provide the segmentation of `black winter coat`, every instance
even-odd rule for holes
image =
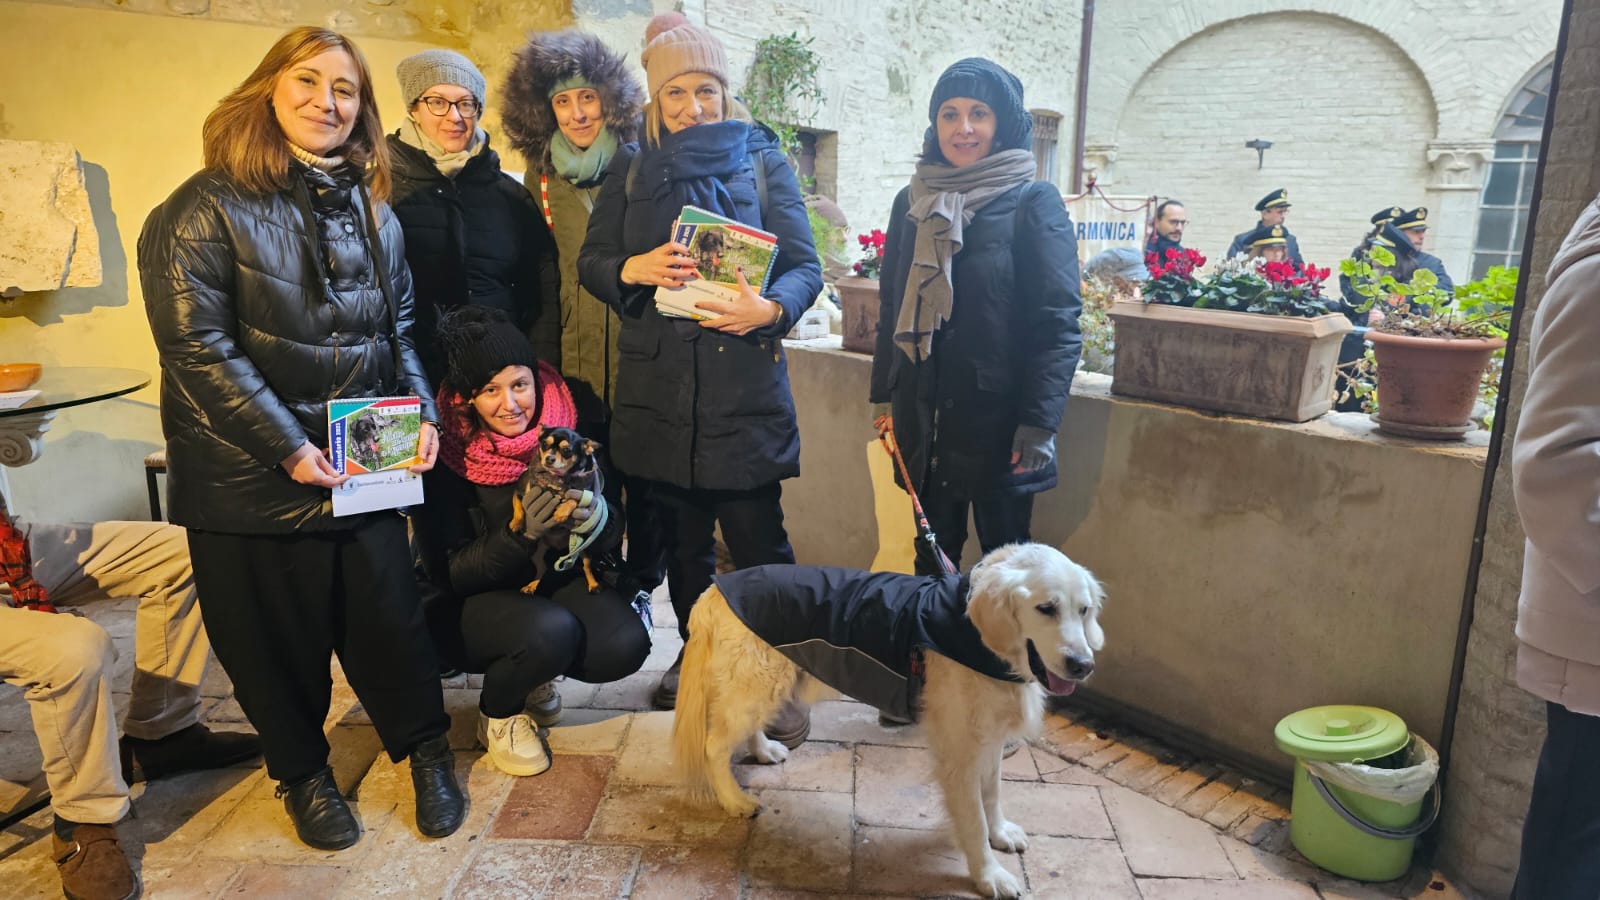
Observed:
[[[291,164],[291,189],[265,195],[247,193],[219,171],[201,171],[183,184],[148,216],[138,242],[138,264],[144,299],[161,364],[161,417],[167,443],[169,520],[185,527],[233,533],[281,533],[354,527],[355,520],[333,518],[328,489],[294,482],[279,464],[308,441],[320,449],[328,446],[326,403],[328,399],[413,394],[421,398],[424,420],[437,421],[433,399],[412,341],[412,288],[399,224],[386,205],[374,209],[379,234],[368,244],[369,214],[360,191],[308,191],[306,167]],[[382,287],[386,279],[393,295],[387,301]]]
[[[953,259],[953,307],[950,319],[935,332],[930,357],[918,364],[892,341],[915,243],[915,227],[908,221],[909,188],[901,190],[892,207],[880,287],[880,319],[872,370],[871,402],[892,402],[896,438],[919,493],[935,491],[940,497],[973,499],[990,493],[1019,494],[1047,490],[1057,482],[1055,464],[1020,474],[1011,473],[1010,454],[1014,432],[1020,424],[1056,431],[1060,424],[1080,352],[1081,291],[1074,228],[1058,191],[1050,183],[1032,182],[991,200],[964,227],[963,246]]]
[[[437,346],[436,325],[439,313],[464,304],[502,309],[530,338],[539,358],[561,368],[559,281],[555,243],[532,196],[521,184],[502,172],[497,154],[488,146],[470,159],[454,178],[445,176],[424,152],[390,135],[388,141],[393,162],[394,210],[404,228],[406,257],[414,280],[417,303],[416,341],[429,377],[436,387],[446,368],[442,348]]]
[[[660,215],[648,191],[636,187],[636,197],[625,197],[626,173],[637,147],[625,146],[604,174],[579,262],[581,284],[620,315],[619,364],[610,436],[613,461],[627,475],[689,488],[747,490],[799,475],[799,435],[781,339],[821,290],[821,272],[797,180],[768,130],[757,125],[750,130],[749,150],[765,168],[769,202],[764,217],[758,207],[756,184],[749,160],[724,180],[742,221],[778,235],[778,254],[770,284],[763,296],[782,305],[785,314],[777,325],[739,336],[705,328],[695,322],[662,316],[654,310],[654,287],[623,285],[620,274],[626,258],[652,250],[671,238],[653,228]]]

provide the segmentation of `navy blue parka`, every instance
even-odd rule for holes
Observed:
[[[644,166],[629,197],[625,186],[634,153],[660,154],[662,149],[625,145],[602,177],[578,264],[581,285],[620,315],[619,362],[610,437],[613,462],[624,474],[689,489],[749,490],[799,475],[799,435],[781,338],[821,292],[821,271],[798,183],[771,131],[760,125],[750,125],[746,149],[734,171],[718,175],[732,199],[738,220],[778,236],[778,253],[770,284],[761,295],[782,305],[785,312],[779,323],[741,336],[706,328],[696,322],[663,316],[655,311],[653,286],[625,285],[620,278],[624,262],[670,240],[669,223],[681,210],[670,200],[652,172],[671,171],[671,164]],[[753,164],[764,166],[768,207],[761,211]]]

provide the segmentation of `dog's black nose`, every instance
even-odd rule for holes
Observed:
[[[1070,678],[1080,680],[1089,676],[1094,670],[1095,666],[1092,659],[1087,659],[1068,657],[1066,661],[1066,671]]]

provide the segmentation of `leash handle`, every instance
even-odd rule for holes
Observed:
[[[886,451],[897,464],[903,483],[910,498],[916,518],[919,537],[926,542],[943,570],[948,574],[958,574],[953,564],[937,542],[936,537],[927,518],[891,429],[886,428],[879,432],[879,440]]]

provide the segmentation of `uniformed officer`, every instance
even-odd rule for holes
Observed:
[[[1261,227],[1283,226],[1287,213],[1291,206],[1288,197],[1286,188],[1279,188],[1266,195],[1256,203],[1255,208],[1259,214],[1259,220],[1256,227],[1236,235],[1227,252],[1229,258],[1248,252],[1249,246],[1248,237]],[[1285,233],[1287,240],[1287,257],[1297,265],[1304,265],[1297,241],[1292,234],[1288,233],[1285,225]]]
[[[1439,258],[1422,250],[1428,227],[1428,211],[1426,207],[1419,207],[1402,213],[1393,218],[1393,224],[1408,240],[1415,252],[1414,257],[1417,269],[1426,269],[1433,272],[1438,278],[1438,286],[1448,292],[1453,291],[1453,282]]]
[[[1262,225],[1236,239],[1236,243],[1243,243],[1245,248],[1244,253],[1250,258],[1261,258],[1268,262],[1277,262],[1287,260],[1289,251],[1289,241],[1293,239],[1282,224],[1275,225]]]

